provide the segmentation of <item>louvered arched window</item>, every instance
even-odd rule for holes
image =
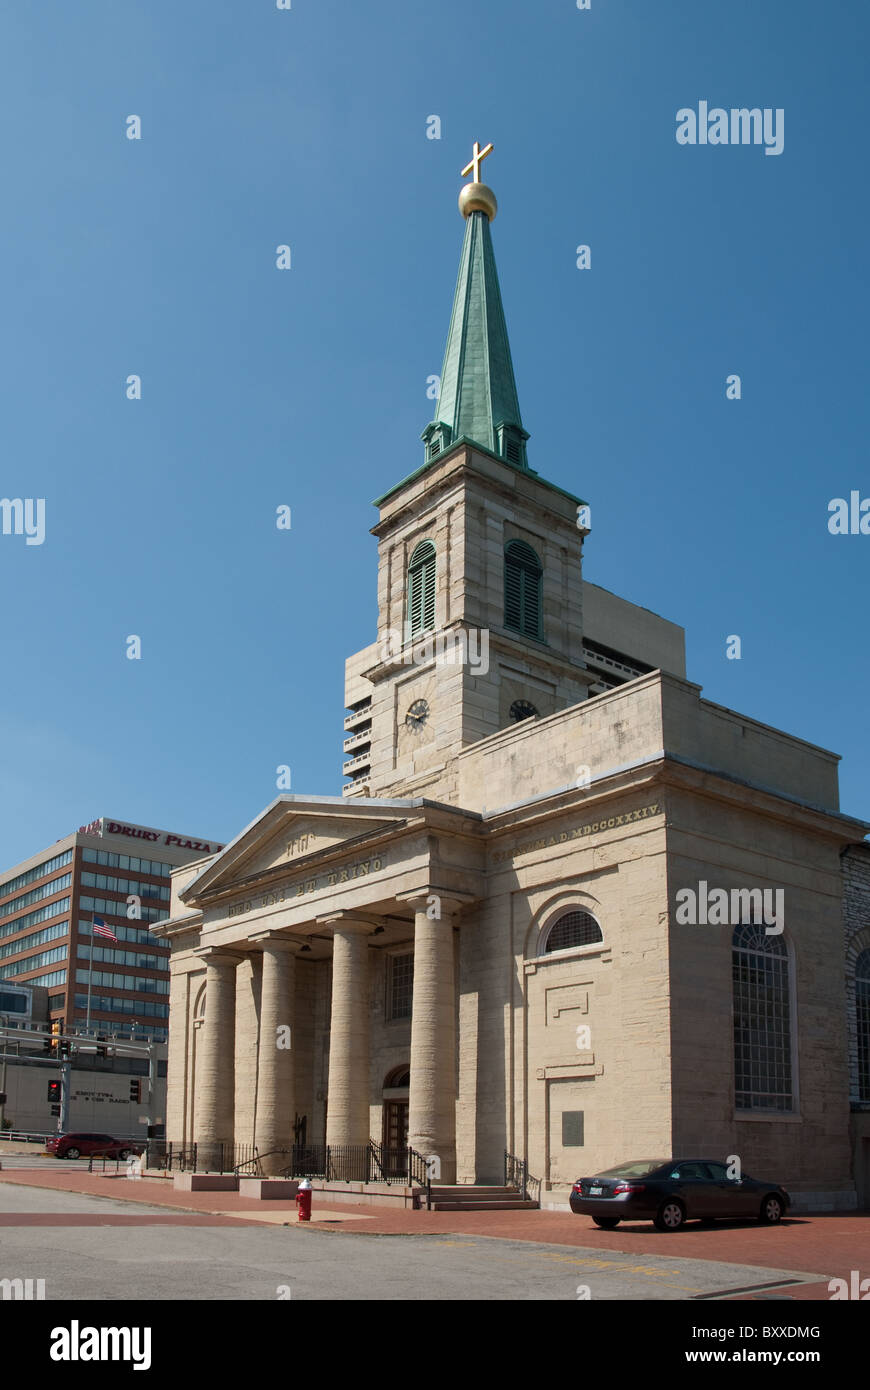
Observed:
[[[412,637],[435,627],[435,600],[436,554],[434,545],[428,540],[419,543],[412,553],[408,570],[408,603],[407,620],[408,634]]]
[[[732,949],[735,1093],[736,1109],[792,1111],[794,1102],[792,1067],[792,1013],[790,991],[790,965],[787,945],[780,935],[768,935],[762,926],[743,924],[734,929]]]
[[[528,637],[542,639],[542,568],[536,552],[522,540],[511,540],[505,548],[505,627]]]

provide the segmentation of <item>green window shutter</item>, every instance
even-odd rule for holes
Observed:
[[[428,560],[423,570],[422,587],[422,619],[424,631],[435,627],[435,559],[434,555]]]
[[[420,630],[422,625],[422,570],[410,573],[409,584],[408,616],[412,634]]]
[[[423,540],[415,549],[411,557],[408,570],[408,613],[407,618],[410,637],[435,627],[436,552],[433,543]]]
[[[527,570],[523,574],[522,630],[527,636],[540,637],[540,601],[541,597],[540,572]]]
[[[522,573],[520,569],[510,558],[506,556],[505,567],[505,626],[515,630],[521,630],[522,600]]]
[[[524,542],[515,540],[508,543],[505,549],[505,626],[526,636],[540,640],[542,636],[542,572],[540,562],[534,550]]]

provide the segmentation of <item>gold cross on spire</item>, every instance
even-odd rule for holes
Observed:
[[[488,144],[483,150],[480,149],[479,142],[474,142],[472,161],[461,171],[463,177],[467,175],[473,171],[473,182],[477,183],[481,182],[480,177],[480,165],[483,159],[485,158],[493,151],[494,147],[492,143]]]

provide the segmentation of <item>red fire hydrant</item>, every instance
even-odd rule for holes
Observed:
[[[312,1196],[312,1188],[309,1179],[303,1179],[300,1183],[295,1197],[295,1201],[298,1209],[298,1219],[301,1221],[309,1221],[311,1218]]]

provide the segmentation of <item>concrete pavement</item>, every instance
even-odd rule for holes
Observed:
[[[631,1266],[688,1270],[677,1297],[756,1297],[780,1286],[785,1297],[829,1299],[828,1280],[858,1270],[870,1278],[870,1216],[864,1213],[795,1217],[776,1227],[724,1222],[708,1228],[692,1224],[676,1234],[660,1234],[647,1225],[625,1225],[612,1232],[601,1232],[589,1219],[552,1211],[484,1212],[435,1212],[385,1211],[377,1207],[336,1204],[331,1208],[315,1195],[314,1222],[299,1227],[293,1202],[258,1202],[235,1193],[176,1193],[170,1180],[96,1176],[55,1161],[55,1167],[0,1174],[0,1221],[5,1241],[17,1224],[46,1228],[54,1212],[60,1221],[85,1227],[98,1209],[104,1212],[100,1225],[178,1224],[184,1216],[190,1224],[269,1227],[276,1235],[288,1224],[304,1238],[340,1232],[343,1239],[377,1237],[413,1240],[416,1248],[427,1241],[448,1241],[457,1249],[490,1241],[537,1245],[572,1258],[578,1269],[608,1281]],[[659,1274],[640,1277],[646,1293],[618,1293],[613,1297],[663,1297],[651,1291],[659,1279],[664,1290],[669,1282]],[[101,1198],[97,1205],[78,1212],[64,1208],[63,1198]],[[18,1201],[6,1195],[17,1189],[22,1195]],[[709,1266],[702,1278],[698,1266]]]
[[[71,1191],[0,1183],[0,1278],[45,1280],[45,1301],[234,1300],[498,1301],[681,1300],[771,1286],[797,1287],[807,1277],[804,1273],[656,1254],[643,1257],[545,1242],[441,1233],[370,1236],[360,1234],[360,1222],[338,1237],[323,1229],[281,1225]]]

